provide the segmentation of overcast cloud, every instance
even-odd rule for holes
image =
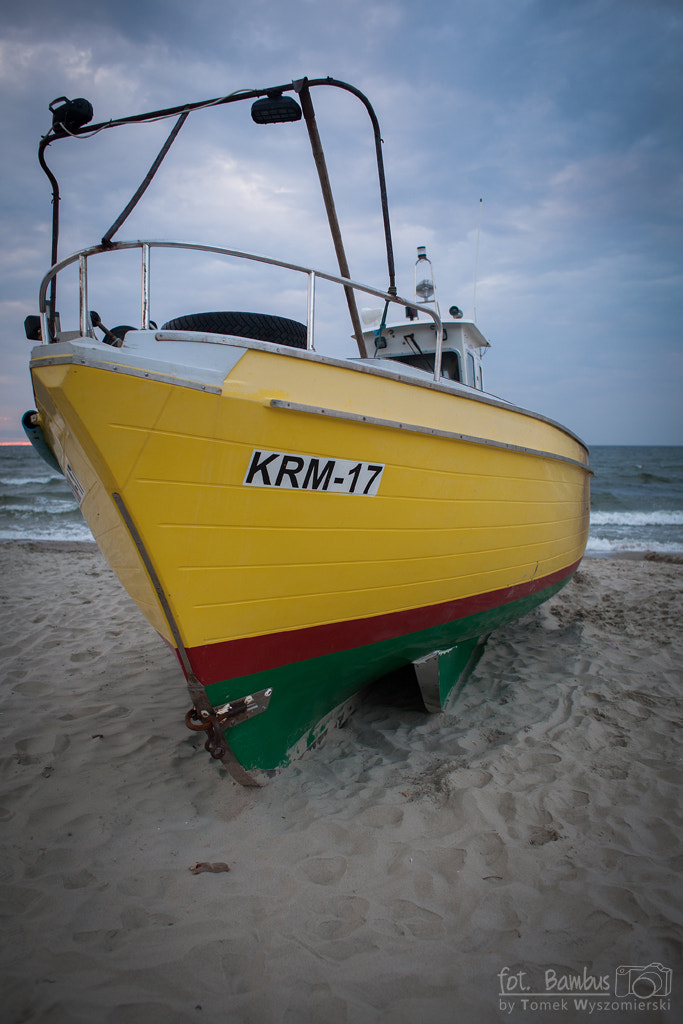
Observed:
[[[0,440],[20,439],[20,415],[33,405],[22,319],[37,308],[38,285],[50,262],[50,188],[37,163],[37,144],[51,124],[47,104],[58,96],[87,96],[100,120],[308,77],[332,76],[353,83],[370,97],[381,122],[400,292],[411,294],[415,246],[425,244],[434,263],[442,309],[455,302],[471,315],[480,196],[482,204],[476,303],[477,324],[493,345],[484,362],[488,390],[559,420],[593,444],[683,444],[682,263],[681,129],[683,5],[677,0],[397,0],[290,0],[132,2],[128,0],[27,0],[4,13],[0,49],[2,145],[2,275],[0,279]],[[142,203],[117,237],[181,238],[246,249],[331,270],[335,268],[303,125],[256,126],[238,105],[192,115]],[[140,182],[173,122],[108,131],[89,141],[67,139],[48,148],[48,161],[59,177],[62,199],[61,255],[99,240]],[[382,288],[387,285],[367,115],[355,98],[320,89],[313,94],[353,276]],[[155,285],[153,314],[159,321],[215,303],[221,274],[210,261],[180,279],[169,260],[167,283]],[[113,322],[130,322],[135,310],[116,276],[97,310]],[[274,293],[286,314],[302,315],[287,283],[277,280]],[[336,329],[335,352],[354,350],[345,321]],[[257,294],[248,274],[241,281],[245,307]],[[180,284],[191,294],[181,309]]]

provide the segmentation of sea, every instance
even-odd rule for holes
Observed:
[[[591,525],[586,554],[597,558],[629,552],[683,553],[683,446],[595,446],[590,449],[590,463],[594,473],[591,485]],[[0,444],[0,541],[29,540],[88,541],[93,538],[66,480],[49,468],[29,445]]]

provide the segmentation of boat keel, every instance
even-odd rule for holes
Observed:
[[[472,672],[483,652],[489,634],[483,637],[475,637],[464,641],[447,650],[436,651],[411,663],[425,708],[430,713],[439,713],[444,709],[449,698],[457,686],[463,684]]]

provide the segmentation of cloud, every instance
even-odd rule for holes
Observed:
[[[234,2],[150,3],[28,0],[5,11],[0,50],[0,86],[8,98],[0,110],[0,170],[4,181],[0,356],[18,374],[2,391],[2,403],[19,415],[31,402],[20,321],[36,306],[37,286],[49,260],[50,191],[35,159],[38,140],[51,124],[47,104],[58,95],[91,99],[96,120],[293,80],[305,74],[349,79],[369,96],[380,116],[400,289],[410,292],[415,245],[426,244],[434,261],[440,295],[470,311],[478,239],[477,311],[481,327],[496,343],[487,360],[488,382],[507,397],[550,414],[557,410],[588,440],[682,440],[673,379],[680,382],[681,262],[681,8],[676,2],[628,0],[438,0],[422,5],[341,0],[334,7],[311,0]],[[253,126],[245,110],[214,110],[191,116],[142,202],[118,236],[181,237],[249,248],[334,270],[334,259],[303,125]],[[89,141],[66,140],[48,148],[48,160],[58,174],[63,198],[62,253],[96,241],[117,216],[151,164],[172,123],[108,131]],[[319,88],[313,97],[354,277],[386,285],[373,149],[366,112],[354,97]],[[204,299],[222,273],[211,260],[192,277],[195,297]],[[655,339],[658,362],[649,373],[623,374],[623,367],[642,366],[644,339]],[[289,309],[297,304],[291,286],[281,279],[272,294]],[[172,305],[177,290],[171,280],[156,292],[159,305]],[[259,301],[245,277],[239,280],[250,300]]]

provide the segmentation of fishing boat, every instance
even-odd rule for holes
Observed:
[[[30,363],[36,406],[22,420],[33,445],[67,478],[100,550],[147,620],[175,651],[191,697],[186,726],[205,735],[205,747],[244,785],[256,784],[318,741],[330,724],[337,722],[367,685],[398,670],[413,672],[427,711],[438,712],[470,669],[490,631],[526,613],[566,585],[582,559],[590,522],[588,449],[571,430],[485,392],[481,360],[489,345],[476,324],[453,305],[442,318],[427,251],[418,249],[414,295],[404,299],[397,293],[379,124],[367,97],[347,83],[327,78],[298,81],[92,125],[92,106],[84,99],[52,101],[52,127],[40,142],[39,159],[53,186],[53,259],[39,289],[39,315],[27,317],[26,334],[34,342]],[[113,238],[150,183],[187,117],[195,110],[251,100],[252,119],[260,124],[305,122],[339,264],[333,273],[249,252],[190,242]],[[176,118],[169,137],[130,203],[98,243],[61,259],[58,254],[59,188],[44,154],[51,143],[162,118]],[[366,107],[374,135],[388,274],[384,288],[361,284],[350,275],[312,101],[314,91],[333,87],[353,94]],[[268,310],[268,289],[260,310],[177,311],[159,327],[151,319],[151,255],[169,248],[186,256],[291,273],[305,295],[306,323]],[[124,250],[138,250],[141,282],[139,325],[106,326],[90,307],[92,271]],[[344,358],[316,350],[319,282],[338,289],[343,299],[338,338],[354,336],[359,353]],[[78,322],[63,330],[57,304],[57,281],[72,275]]]

